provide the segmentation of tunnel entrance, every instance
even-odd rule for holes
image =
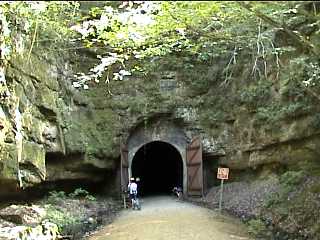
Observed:
[[[174,146],[165,142],[157,141],[153,141],[142,146],[136,153],[133,158],[131,168],[133,177],[140,177],[139,187],[139,191],[142,196],[160,194],[170,194],[173,187],[178,186],[183,187],[183,161],[180,154]]]

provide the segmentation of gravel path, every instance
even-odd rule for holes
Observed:
[[[185,202],[181,202],[174,198],[170,197],[153,197],[142,200],[142,211],[124,210],[113,223],[106,226],[98,232],[89,237],[88,240],[144,240],[148,239],[157,240],[246,240],[250,239],[247,234],[245,226],[233,218],[221,215],[214,211]]]

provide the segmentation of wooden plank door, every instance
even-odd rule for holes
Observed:
[[[199,137],[193,139],[189,145],[188,145],[186,153],[187,173],[187,192],[188,196],[203,196],[203,183],[202,154],[202,150],[201,141]]]
[[[129,166],[128,159],[128,150],[126,146],[122,144],[120,145],[121,159],[121,191],[123,192],[127,190],[128,183],[129,181],[128,170]]]

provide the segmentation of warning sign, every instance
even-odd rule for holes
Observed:
[[[218,168],[217,177],[219,179],[228,179],[229,172],[229,168]]]

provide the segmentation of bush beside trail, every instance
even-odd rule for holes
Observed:
[[[19,239],[23,240],[44,239],[50,240],[63,239],[80,239],[96,229],[101,225],[111,222],[121,207],[118,202],[111,198],[95,198],[86,191],[82,189],[78,189],[68,195],[62,191],[58,192],[54,191],[46,198],[28,205],[12,205],[0,210],[0,240]],[[45,238],[39,235],[42,232],[51,232],[51,237]]]
[[[267,179],[260,179],[250,182],[236,182],[226,183],[224,187],[223,200],[223,210],[240,218],[248,224],[249,230],[257,239],[263,239],[286,240],[295,239],[299,240],[314,239],[320,239],[320,219],[319,215],[320,209],[320,177],[312,176],[307,176],[301,171],[289,171],[279,176],[273,176]],[[217,209],[219,204],[220,188],[221,187],[217,186],[210,189],[202,203],[207,207]]]
[[[270,195],[271,194],[277,192],[279,189],[279,182],[276,178],[272,178],[263,181],[251,182],[234,182],[229,184],[225,184],[224,188],[223,197],[223,209],[232,214],[239,217],[243,220],[247,220],[258,215],[261,208]],[[204,201],[213,207],[218,207],[219,203],[220,191],[220,187],[215,187],[210,190]]]

